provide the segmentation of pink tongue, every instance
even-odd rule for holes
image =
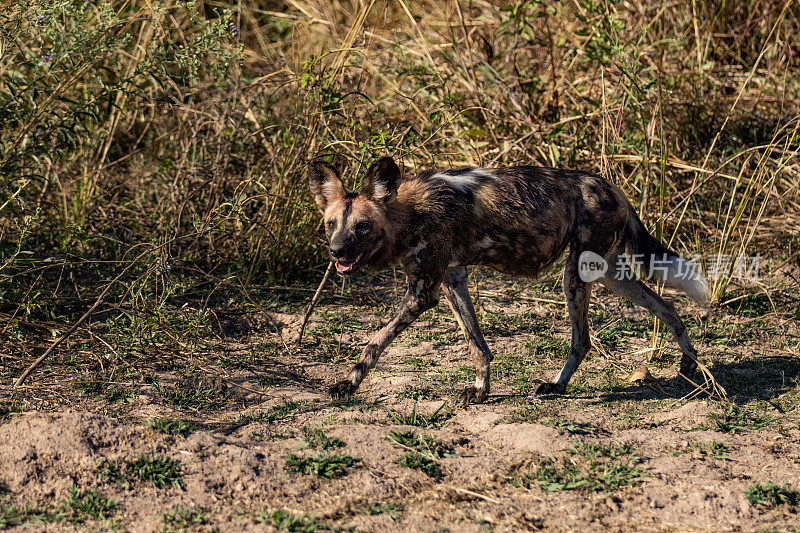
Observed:
[[[342,273],[348,272],[354,269],[355,264],[359,262],[359,261],[363,255],[363,253],[351,261],[347,261],[337,260],[336,263],[337,272]]]
[[[355,262],[356,261],[350,262],[346,262],[338,261],[337,260],[336,265],[337,272],[347,272],[351,270]]]

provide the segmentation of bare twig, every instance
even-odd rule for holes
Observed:
[[[304,315],[301,325],[297,341],[297,345],[301,344],[305,329],[309,318],[319,298],[326,283],[329,278],[334,266],[334,262],[330,261],[322,279],[312,298],[312,299]]]
[[[104,298],[109,291],[128,271],[134,264],[152,250],[146,250],[127,265],[114,279],[109,282],[90,308],[63,334],[50,345],[41,356],[34,361],[20,376],[14,384],[14,388],[21,386],[32,372],[61,344],[81,326],[94,312],[103,302]]]
[[[468,495],[474,497],[479,498],[492,503],[499,504],[501,503],[501,501],[483,494],[450,485],[444,485],[445,487],[457,492]]]
[[[63,334],[50,345],[41,356],[34,361],[20,376],[14,384],[15,388],[23,384],[28,376],[62,343],[83,324],[102,303],[105,296],[114,284],[120,279],[127,269],[126,269],[109,283],[86,313],[82,316]]]
[[[713,375],[708,368],[694,357],[690,355],[697,365],[702,375],[704,380],[703,384],[696,383],[695,381],[679,372],[679,375],[695,387],[693,391],[683,397],[683,399],[691,399],[698,396],[703,393],[707,394],[709,398],[716,399],[723,402],[729,402],[726,391],[723,386],[718,383]]]

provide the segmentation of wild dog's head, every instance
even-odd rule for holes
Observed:
[[[340,274],[352,273],[376,258],[387,245],[387,222],[386,213],[395,199],[401,179],[400,170],[391,157],[383,157],[372,164],[368,170],[360,192],[356,194],[347,192],[343,186],[336,168],[320,160],[312,161],[309,166],[309,186],[322,212],[331,255]]]

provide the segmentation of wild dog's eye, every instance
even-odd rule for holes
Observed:
[[[357,223],[355,227],[356,231],[361,232],[359,233],[364,233],[368,232],[371,228],[371,224],[367,221],[362,221],[358,223]]]
[[[335,222],[331,221],[327,222],[326,226],[328,230],[333,230],[335,227]]]

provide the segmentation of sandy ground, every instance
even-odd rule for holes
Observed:
[[[67,383],[60,393],[35,382],[21,392],[5,389],[0,434],[0,528],[58,531],[76,529],[142,531],[188,529],[202,531],[318,530],[371,531],[711,531],[800,530],[798,502],[792,503],[792,490],[800,488],[800,396],[796,289],[786,288],[772,294],[776,307],[754,313],[731,305],[709,311],[678,301],[700,353],[733,401],[681,397],[693,390],[676,377],[678,354],[672,341],[659,357],[650,352],[653,320],[600,291],[591,305],[595,349],[581,367],[565,397],[536,398],[532,392],[540,381],[555,374],[563,361],[567,324],[557,286],[525,285],[494,278],[482,280],[479,309],[489,343],[497,356],[493,365],[494,388],[487,404],[462,407],[456,404],[457,393],[473,376],[464,341],[443,303],[393,343],[352,401],[335,402],[325,395],[325,386],[344,374],[371,332],[389,315],[395,290],[389,285],[374,291],[366,279],[344,296],[330,295],[316,311],[302,347],[293,346],[299,320],[298,306],[274,305],[270,312],[223,317],[220,336],[198,356],[155,371],[120,399],[73,391]],[[171,458],[177,467],[177,478],[158,488],[157,474],[135,477],[126,465],[141,457]],[[293,471],[291,455],[320,463],[334,455],[356,458],[335,478]],[[72,487],[102,495],[117,504],[96,518],[67,504]],[[783,487],[787,502],[748,498],[752,487],[768,482]],[[416,447],[390,438],[408,432],[431,437],[435,445]],[[194,424],[173,435],[149,421],[168,418]],[[397,461],[408,452],[434,465],[428,473]],[[645,365],[655,378],[649,383],[627,381],[628,374]],[[324,440],[315,442],[303,428],[318,429]]]

